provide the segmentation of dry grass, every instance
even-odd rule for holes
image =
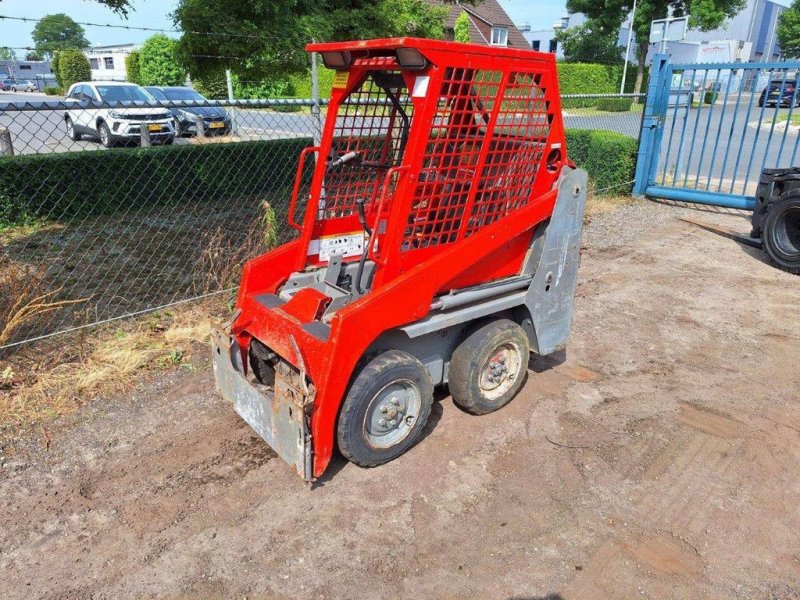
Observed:
[[[590,194],[587,199],[584,222],[589,223],[593,218],[605,213],[612,212],[624,206],[634,203],[635,199],[629,195],[598,195]]]
[[[199,305],[187,305],[171,312],[164,312],[125,322],[119,326],[93,330],[88,337],[62,336],[49,349],[40,344],[26,348],[0,364],[0,438],[13,438],[25,430],[53,419],[73,413],[86,403],[105,394],[116,393],[140,381],[145,373],[160,369],[182,367],[191,368],[192,354],[205,351],[209,337],[212,317],[222,311],[220,303]]]
[[[5,251],[0,251],[0,346],[9,343],[16,332],[33,322],[41,322],[46,316],[66,307],[84,303],[87,299],[77,299],[63,300],[58,298],[63,288],[51,288],[44,266],[34,266],[14,261]]]

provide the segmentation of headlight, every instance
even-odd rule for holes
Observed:
[[[186,110],[181,109],[180,108],[179,113],[181,117],[190,121],[194,120],[195,116],[194,114]]]
[[[125,114],[120,112],[121,111],[114,110],[110,110],[109,114],[112,118],[119,119],[124,119],[126,118]]]

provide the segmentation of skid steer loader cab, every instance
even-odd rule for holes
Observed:
[[[244,265],[234,319],[213,336],[217,387],[239,413],[306,481],[323,474],[336,447],[350,460],[362,466],[376,466],[399,456],[418,440],[430,412],[434,386],[447,384],[456,404],[479,415],[507,405],[525,382],[530,351],[548,355],[566,344],[571,325],[587,176],[573,167],[567,158],[554,56],[543,53],[419,39],[395,39],[310,45],[336,73],[320,145],[302,152],[286,219],[298,231],[295,239]],[[314,171],[308,186],[303,183],[308,170]]]

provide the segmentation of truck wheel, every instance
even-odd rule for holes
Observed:
[[[427,369],[418,359],[404,352],[391,350],[379,355],[366,364],[352,383],[341,410],[337,428],[337,440],[340,451],[350,461],[362,467],[374,467],[390,461],[400,456],[417,442],[429,417],[433,399],[433,386]]]
[[[516,323],[507,319],[500,319],[481,326],[467,337],[454,351],[449,367],[448,386],[454,401],[459,407],[473,414],[488,414],[501,408],[511,401],[523,385],[527,371],[530,349],[528,337],[524,330]]]
[[[800,193],[795,192],[787,195],[773,205],[766,217],[763,228],[762,239],[765,250],[773,262],[780,268],[791,273],[800,274]]]

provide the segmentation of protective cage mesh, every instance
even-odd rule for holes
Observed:
[[[459,68],[447,68],[438,100],[438,108],[432,124],[419,182],[416,188],[402,247],[404,251],[452,243],[526,205],[542,160],[552,120],[539,73],[514,72],[505,77],[501,71],[481,71]]]

